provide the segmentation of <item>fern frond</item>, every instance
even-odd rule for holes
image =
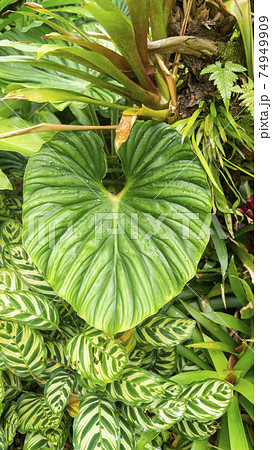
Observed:
[[[235,82],[238,78],[237,72],[243,72],[247,69],[238,64],[228,61],[226,62],[223,68],[221,62],[218,61],[214,64],[209,65],[204,69],[202,70],[201,75],[209,73],[211,74],[209,78],[210,81],[213,81],[219,92],[223,100],[225,106],[228,111],[231,95],[233,91],[233,87]]]

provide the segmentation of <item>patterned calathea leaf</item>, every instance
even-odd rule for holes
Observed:
[[[20,378],[16,375],[14,375],[12,371],[8,370],[2,371],[2,376],[4,388],[4,392],[5,398],[6,400],[10,400],[16,397],[22,390],[22,384]]]
[[[47,438],[43,436],[38,432],[33,432],[31,433],[27,433],[24,443],[24,450],[55,450],[55,447],[53,443],[49,442]]]
[[[24,243],[30,256],[56,291],[72,305],[79,315],[88,323],[111,334],[130,329],[141,322],[146,317],[157,312],[162,306],[181,291],[187,281],[194,276],[198,262],[209,240],[211,196],[205,172],[192,150],[188,139],[182,145],[180,134],[167,124],[150,121],[145,123],[136,121],[128,139],[118,151],[126,179],[125,187],[116,195],[106,190],[101,180],[105,177],[107,169],[102,140],[92,132],[57,134],[50,142],[50,147],[45,146],[28,161],[24,181]]]
[[[65,350],[69,363],[74,368],[78,370],[84,377],[88,378],[95,383],[109,383],[120,377],[124,368],[128,362],[128,357],[125,349],[118,341],[113,339],[106,334],[89,326],[83,328],[82,332],[74,336],[67,344]]]
[[[165,392],[160,397],[164,399],[168,399],[170,398],[172,399],[180,397],[181,392],[182,394],[183,389],[181,386],[173,382],[169,381],[166,381],[162,383],[162,387],[163,386]]]
[[[3,321],[0,321],[0,356],[6,366],[12,369],[15,375],[22,377],[28,377],[29,375],[37,376],[46,368],[46,350],[42,336],[39,331],[30,328],[22,324]]]
[[[229,383],[221,380],[209,379],[208,381],[195,383],[185,388],[179,397],[187,401],[187,406],[184,418],[189,421],[208,422],[216,419],[222,416],[227,409],[231,401],[233,394],[233,386]]]
[[[18,431],[23,434],[30,432],[39,431],[47,429],[54,428],[58,427],[62,418],[62,414],[54,415],[51,410],[46,404],[43,397],[36,394],[32,392],[24,393],[18,400],[17,405],[17,410],[19,421]]]
[[[5,394],[4,385],[2,375],[2,371],[0,374],[0,404],[4,398]]]
[[[174,346],[185,341],[190,337],[195,325],[195,321],[190,319],[181,319],[173,318],[159,314],[155,316],[147,319],[137,328],[136,334],[136,338],[139,343],[146,346],[150,345],[156,348],[166,348]]]
[[[110,399],[115,402],[120,401],[128,405],[136,405],[142,403],[146,403],[151,401],[155,398],[164,393],[164,390],[162,384],[162,379],[155,374],[140,368],[132,367],[131,366],[124,369],[122,379],[108,385],[106,392]]]
[[[45,437],[49,442],[55,445],[57,445],[57,449],[62,449],[64,446],[66,442],[70,427],[72,418],[67,414],[65,412],[60,423],[57,428],[51,428],[43,430],[40,431],[41,435]]]
[[[45,402],[54,414],[58,414],[62,412],[65,408],[67,404],[75,383],[75,378],[73,374],[69,373],[64,369],[60,368],[59,370],[53,373],[46,385],[44,392],[44,396]]]
[[[47,298],[40,294],[32,293],[29,291],[18,291],[8,292],[0,291],[0,318],[6,320],[13,321],[28,325],[31,328],[37,328],[43,330],[53,330],[57,328],[59,324],[59,317],[58,312],[53,304]]]
[[[178,421],[180,421],[183,416],[186,409],[186,403],[182,400],[175,400],[176,404],[176,407],[173,407],[173,401],[169,400],[160,400],[159,409],[157,409],[157,404],[154,404],[154,409],[149,409],[150,405],[130,406],[122,403],[121,409],[121,413],[126,420],[134,427],[143,431],[161,431],[169,428],[170,426]],[[169,406],[172,407],[172,411],[169,410]],[[163,417],[163,422],[159,417]]]
[[[64,366],[69,368],[67,359],[64,353],[64,346],[62,341],[58,340],[53,340],[45,339],[45,345],[47,352],[47,365],[44,371],[40,374],[39,378],[40,378],[47,383],[52,374],[58,372],[59,368]]]
[[[3,428],[5,433],[7,446],[8,445],[12,444],[13,441],[19,424],[19,418],[16,410],[17,406],[18,405],[14,402],[13,401],[5,413],[5,414],[3,418]]]
[[[5,267],[14,269],[21,278],[26,285],[30,287],[30,289],[47,297],[51,299],[56,299],[57,295],[49,283],[45,280],[43,276],[38,270],[30,259],[22,245],[18,244],[11,243],[7,244],[3,247],[3,258]]]
[[[3,427],[1,421],[0,424],[0,450],[7,450],[6,438],[5,435]]]
[[[123,417],[119,415],[120,435],[120,450],[130,450],[135,448],[136,447],[135,438],[135,430]]]
[[[23,290],[27,290],[26,286],[21,279],[16,273],[14,270],[10,269],[8,270],[4,268],[0,269],[0,291],[12,291]]]
[[[186,401],[183,399],[156,399],[147,406],[148,411],[155,413],[156,415],[164,424],[169,426],[174,423],[181,420],[184,415],[186,408]]]
[[[120,448],[120,428],[117,411],[115,405],[108,400],[92,394],[88,394],[80,402],[78,413],[74,421],[73,431],[73,442],[75,450],[92,450],[100,448],[102,449],[119,450]]]
[[[12,219],[7,219],[4,223],[1,228],[0,233],[0,245],[2,248],[5,244],[10,243],[21,243],[22,241],[22,231],[23,231],[21,223],[18,222]]]
[[[88,392],[96,392],[96,393],[105,391],[107,385],[108,384],[99,382],[98,384],[89,379],[82,376],[81,374],[77,373],[76,376],[78,384],[76,385],[75,389],[75,393],[81,397],[85,396]]]
[[[175,371],[177,367],[178,356],[176,347],[170,347],[172,348],[168,348],[158,349],[156,353],[156,361],[153,367],[154,372],[155,372],[163,377],[170,377]]]
[[[203,423],[196,421],[188,421],[184,419],[174,425],[174,431],[186,437],[187,439],[195,441],[196,440],[202,440],[210,436],[215,433],[218,428],[217,424],[213,422]]]
[[[148,347],[136,347],[132,352],[129,357],[129,364],[132,365],[139,367],[140,365],[142,369],[149,370],[153,367],[153,366],[156,360],[156,353],[155,349]]]

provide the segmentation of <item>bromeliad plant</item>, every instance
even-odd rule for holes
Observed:
[[[134,104],[142,105],[141,114],[161,120],[167,119],[167,113],[171,96],[175,104],[175,82],[160,56],[150,57],[148,50],[148,35],[150,27],[153,40],[166,38],[166,29],[168,17],[173,0],[162,1],[144,0],[127,2],[130,18],[117,6],[109,0],[81,2],[82,13],[97,20],[103,32],[88,32],[76,26],[74,22],[68,20],[63,16],[32,2],[25,3],[26,8],[16,13],[33,18],[37,17],[34,11],[38,12],[38,19],[57,31],[45,35],[44,38],[53,39],[58,43],[26,45],[3,40],[0,45],[13,47],[24,52],[36,53],[37,56],[8,57],[1,61],[35,66],[56,71],[97,85],[129,100]],[[6,98],[23,98],[37,102],[52,101],[84,101],[99,105],[98,101],[90,96],[80,95],[71,99],[71,92],[64,89],[58,89],[54,88],[22,89],[11,92]],[[78,69],[71,67],[71,61],[80,65]],[[162,112],[149,111],[145,108],[151,108]],[[100,105],[111,106],[101,100]],[[51,57],[43,58],[44,54]],[[109,49],[109,42],[113,44]],[[119,105],[110,105],[114,108]]]

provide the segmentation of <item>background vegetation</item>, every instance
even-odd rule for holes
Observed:
[[[1,0],[0,85],[3,99],[0,103],[0,242],[1,252],[0,285],[0,413],[0,449],[157,449],[199,449],[245,450],[253,448],[253,228],[254,212],[253,189],[253,65],[252,4],[246,0],[127,1],[123,0],[76,1],[52,0],[29,3]],[[75,197],[74,171],[85,179],[86,160],[90,171],[88,182],[95,192],[109,192],[114,197],[125,188],[120,204],[124,211],[152,213],[165,211],[159,202],[146,201],[168,187],[170,179],[176,180],[165,194],[166,208],[171,209],[171,196],[178,199],[180,185],[184,187],[187,208],[194,213],[201,211],[201,224],[188,230],[198,232],[204,222],[203,236],[189,262],[175,248],[173,257],[162,242],[157,243],[162,255],[182,273],[174,290],[174,278],[163,263],[149,266],[164,300],[140,290],[139,278],[145,287],[147,279],[139,277],[143,240],[139,237],[129,278],[131,291],[126,313],[115,313],[115,323],[107,316],[117,284],[111,283],[96,314],[91,314],[101,293],[102,286],[88,286],[90,295],[82,305],[80,292],[85,261],[78,259],[77,277],[64,278],[70,245],[77,245],[70,236],[63,261],[44,250],[49,224],[56,213],[56,230],[62,230],[67,225],[54,209],[45,209],[45,199],[56,199],[64,212],[66,203],[77,214],[77,204],[86,199],[83,185],[78,185]],[[68,154],[70,170],[63,186],[59,174],[66,172],[61,162]],[[175,224],[168,231],[178,248]],[[204,213],[212,209],[211,225],[204,220]],[[134,186],[131,194],[125,183],[125,176]],[[127,289],[124,276],[119,291]],[[191,162],[180,174],[183,161]],[[104,284],[103,264],[98,269]],[[136,138],[138,133],[145,137],[144,143]],[[110,239],[107,248],[111,257],[112,244]],[[140,159],[134,168],[133,156]],[[187,180],[191,181],[190,190],[185,188]],[[131,242],[128,238],[127,250],[131,252]],[[203,210],[197,205],[200,198],[203,203]],[[56,184],[60,192],[51,190]],[[40,213],[42,222],[35,221]],[[176,165],[168,164],[172,157]],[[175,291],[173,298],[165,296]],[[141,297],[142,309],[137,305]],[[127,313],[133,306],[134,314]]]

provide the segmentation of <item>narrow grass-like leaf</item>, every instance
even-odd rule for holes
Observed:
[[[67,404],[75,383],[75,377],[71,374],[64,370],[65,369],[60,368],[57,372],[53,373],[45,387],[44,396],[45,402],[54,414],[58,414],[62,412],[65,408]]]
[[[197,371],[186,372],[175,375],[176,376],[171,377],[171,381],[181,385],[188,385],[195,382],[200,382],[208,379],[212,379],[219,378],[219,376],[216,371],[208,370],[195,370]]]
[[[214,322],[218,324],[241,332],[247,334],[249,334],[249,326],[243,321],[239,319],[238,318],[226,313],[209,311],[210,312],[203,312],[203,314]]]
[[[240,393],[248,400],[252,403],[254,403],[254,385],[245,379],[241,378],[238,383],[234,386],[234,390],[235,390]]]
[[[183,301],[180,300],[182,304],[192,317],[197,321],[204,327],[214,336],[218,339],[230,345],[235,349],[236,345],[233,339],[218,325],[213,322],[209,319],[207,318],[196,308]]]
[[[230,443],[231,450],[237,450],[238,447],[244,450],[249,450],[246,436],[245,431],[243,424],[239,407],[238,398],[237,394],[235,392],[228,410],[228,424]]]
[[[0,321],[0,355],[5,365],[13,370],[15,374],[21,377],[27,377],[30,375],[37,376],[46,368],[46,349],[41,335],[38,331],[17,323]]]
[[[73,435],[74,439],[73,443],[76,450],[93,450],[97,448],[105,449],[118,450],[120,449],[120,429],[117,410],[114,404],[108,400],[94,395],[88,394],[81,401],[79,407],[78,414],[75,419],[73,427]]]
[[[1,319],[13,321],[28,325],[31,328],[36,328],[44,330],[53,330],[57,328],[59,324],[59,315],[57,310],[53,304],[47,298],[40,294],[32,293],[28,291],[18,291],[8,292],[0,291],[0,317]]]

